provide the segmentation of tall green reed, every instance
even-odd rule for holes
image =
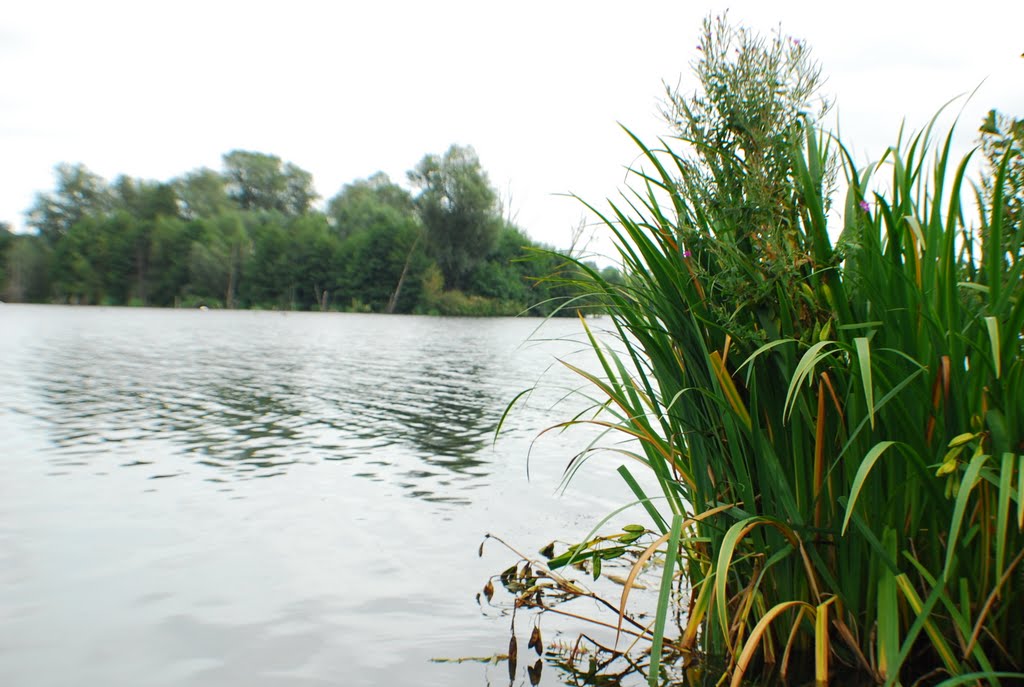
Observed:
[[[664,503],[658,511],[625,467],[619,469],[668,541],[678,540],[683,570],[693,590],[687,628],[677,644],[731,657],[734,684],[754,659],[780,664],[783,675],[796,655],[823,680],[838,661],[888,684],[929,674],[975,680],[1024,670],[1024,534],[1024,293],[1020,261],[1005,259],[1000,198],[982,210],[978,241],[965,229],[964,188],[969,159],[950,159],[952,132],[933,150],[930,127],[887,151],[879,163],[860,170],[842,144],[798,122],[786,142],[791,166],[777,201],[782,211],[755,225],[747,214],[716,209],[692,179],[692,159],[668,146],[649,147],[634,137],[649,170],[636,172],[633,195],[597,214],[613,234],[628,281],[613,285],[582,263],[618,334],[615,354],[591,333],[603,370],[587,378],[598,386],[614,426],[640,442],[634,459],[655,474]],[[837,152],[849,182],[836,243],[829,234],[829,169]],[[659,622],[672,602],[670,585],[663,585]],[[658,678],[660,631],[652,661],[652,685]]]

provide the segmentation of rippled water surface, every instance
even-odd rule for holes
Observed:
[[[536,335],[537,320],[420,318],[346,314],[188,311],[2,305],[0,317],[0,685],[507,685],[505,666],[430,662],[435,657],[491,656],[508,645],[509,618],[474,598],[488,577],[516,560],[490,543],[481,559],[476,551],[486,531],[534,549],[554,537],[583,536],[602,514],[626,499],[611,466],[583,474],[563,496],[555,493],[561,470],[586,438],[546,434],[533,447],[527,481],[527,456],[538,431],[570,414],[548,409],[577,379],[553,362],[558,355],[586,365],[576,320],[548,322]],[[543,377],[543,387],[507,418],[506,430],[495,443],[494,430],[510,400]],[[541,684],[560,684],[550,669]],[[530,335],[550,341],[525,345]]]

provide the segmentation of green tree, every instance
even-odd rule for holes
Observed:
[[[228,197],[225,178],[220,174],[205,167],[194,170],[171,182],[176,192],[180,202],[180,215],[186,219],[193,220],[213,216],[227,211],[233,207],[233,201]]]
[[[409,217],[403,222],[386,221],[357,232],[341,244],[340,262],[344,267],[343,293],[350,301],[362,304],[378,312],[412,312],[420,301],[423,274],[432,261],[427,257],[422,239],[422,229],[414,217]]]
[[[346,238],[359,230],[387,225],[403,224],[411,217],[415,217],[415,204],[410,193],[396,184],[384,172],[378,172],[370,177],[347,184],[328,202],[327,212],[329,220],[339,237]]]
[[[312,175],[291,163],[283,164],[279,157],[258,152],[235,150],[223,155],[227,195],[243,210],[256,210],[277,211],[292,217],[306,213],[317,196],[313,188]]]
[[[54,248],[54,283],[58,298],[72,303],[91,304],[121,304],[126,302],[132,272],[131,217],[122,211],[107,215],[88,215],[72,225]]]
[[[112,185],[113,205],[118,213],[122,213],[128,219],[122,222],[123,240],[131,244],[134,281],[131,291],[134,299],[143,304],[147,302],[152,233],[160,217],[176,217],[179,211],[177,194],[171,184],[119,176]]]
[[[283,309],[294,307],[295,295],[295,271],[291,264],[290,246],[292,239],[283,224],[279,222],[268,222],[257,224],[249,229],[253,240],[253,250],[251,258],[246,262],[246,297],[249,303],[256,306]]]
[[[3,288],[3,299],[12,302],[41,302],[46,300],[50,291],[48,276],[50,269],[51,250],[42,238],[36,235],[12,234],[8,232],[6,236],[6,249],[3,255],[4,279],[0,284]]]
[[[53,246],[67,233],[76,222],[89,215],[97,215],[107,212],[111,206],[111,193],[105,181],[81,164],[71,165],[62,162],[54,169],[57,179],[54,193],[37,193],[33,206],[27,211],[27,223],[36,229],[49,245]]]
[[[422,272],[429,260],[426,256],[422,228],[411,193],[396,184],[382,171],[369,177],[346,185],[328,202],[328,215],[336,234],[343,239],[340,256],[344,271],[342,286],[348,299],[377,311],[392,312],[409,312],[417,306],[421,290]]]
[[[428,250],[442,271],[446,289],[464,289],[474,268],[487,257],[494,247],[503,225],[497,193],[491,186],[473,148],[452,145],[443,156],[428,154],[409,174],[409,179],[420,191],[415,202],[426,232]]]
[[[124,210],[138,219],[152,220],[160,216],[177,216],[179,211],[177,194],[172,184],[155,181],[136,179],[122,175],[116,178],[111,187],[111,206],[115,209]]]
[[[534,301],[536,281],[532,279],[532,268],[537,265],[531,261],[530,251],[536,247],[518,227],[507,223],[501,230],[493,248],[486,260],[478,264],[471,274],[468,284],[468,291],[474,294],[514,304],[513,309],[524,309]]]
[[[161,306],[168,306],[178,304],[180,298],[184,296],[189,282],[189,259],[192,243],[198,236],[202,227],[200,222],[187,223],[178,217],[160,216],[154,222],[149,243],[149,265],[148,294],[151,303]]]
[[[327,307],[332,297],[336,296],[338,277],[334,259],[337,243],[336,237],[331,233],[325,216],[318,213],[309,213],[296,218],[290,222],[288,228],[289,242],[287,254],[293,298],[299,302],[302,307]]]
[[[281,211],[290,216],[299,216],[309,212],[313,204],[319,197],[314,188],[312,174],[289,162],[285,164],[283,172],[286,180],[284,196]]]
[[[223,303],[226,308],[236,307],[236,297],[245,260],[251,252],[251,243],[241,216],[237,213],[225,213],[201,221],[198,237],[191,244],[189,256],[190,288],[193,295],[215,299]]]
[[[1012,267],[1024,261],[1024,119],[1015,119],[991,110],[986,117],[980,129],[980,140],[985,166],[981,181],[979,207],[995,209],[995,197],[998,189],[1001,199],[999,209],[1002,214],[1001,255]],[[992,216],[983,216],[982,231],[987,236],[987,230],[992,220]]]

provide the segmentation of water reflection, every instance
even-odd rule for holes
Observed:
[[[45,330],[33,333],[31,347],[16,364],[22,373],[20,410],[46,422],[56,450],[48,458],[57,474],[80,468],[102,473],[116,467],[137,470],[151,480],[201,472],[206,480],[230,486],[234,481],[279,476],[295,465],[329,461],[358,461],[360,476],[372,479],[398,478],[411,497],[453,501],[489,471],[491,439],[512,385],[529,383],[516,367],[517,347],[533,325],[505,320],[459,320],[311,314],[67,310],[63,326],[47,321]]]

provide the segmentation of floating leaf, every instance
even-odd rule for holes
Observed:
[[[555,542],[554,540],[538,551],[543,556],[548,559],[552,559],[554,556],[554,548]]]
[[[622,528],[624,532],[635,533],[642,533],[646,532],[646,528],[644,526],[636,524],[629,524],[631,525],[626,525]]]
[[[592,556],[592,571],[593,579],[597,580],[600,576],[601,572],[601,564],[602,558],[599,551],[598,553],[596,550]]]

